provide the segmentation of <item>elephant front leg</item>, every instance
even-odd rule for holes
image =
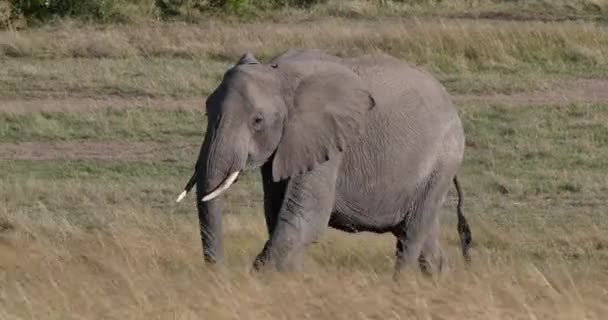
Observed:
[[[269,270],[284,271],[300,271],[302,267],[307,245],[311,243],[304,241],[301,229],[297,228],[289,228],[284,232],[279,232],[266,242],[262,250],[255,259],[253,266],[255,271]]]
[[[290,179],[287,185],[274,228],[262,251],[255,260],[253,267],[257,270],[270,268],[279,271],[296,271],[302,268],[307,246],[320,237],[328,224],[335,200],[335,190],[338,164],[338,160],[330,160],[312,171]]]
[[[273,181],[272,172],[272,161],[270,161],[261,166],[261,172],[264,197],[263,201],[264,205],[264,214],[269,237],[271,236],[275,228],[284,198],[287,186],[288,180],[276,182]]]

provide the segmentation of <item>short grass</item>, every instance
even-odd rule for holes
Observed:
[[[608,105],[535,106],[503,107],[467,105],[460,108],[468,138],[465,162],[461,177],[465,194],[465,210],[474,231],[474,266],[466,272],[458,252],[453,195],[447,200],[442,217],[444,227],[442,240],[450,268],[435,281],[424,279],[413,268],[398,286],[390,281],[395,243],[391,236],[367,234],[350,235],[330,229],[321,242],[310,249],[306,272],[293,275],[249,275],[249,265],[265,239],[258,172],[247,173],[226,195],[225,227],[227,266],[215,271],[203,267],[192,194],[180,205],[173,202],[191,172],[197,150],[194,140],[191,151],[175,162],[67,161],[3,161],[0,167],[0,192],[4,206],[0,210],[0,309],[4,317],[29,318],[203,318],[224,319],[261,317],[266,319],[333,318],[436,318],[511,319],[540,318],[565,319],[580,318],[601,319],[606,310],[608,278],[603,270],[608,269],[608,219],[605,214],[606,176]],[[115,111],[90,114],[53,115],[59,128],[70,128],[73,119],[93,117],[94,122],[107,123],[116,134],[103,138],[121,140],[139,136],[137,124],[129,126],[111,119],[128,117]],[[180,113],[137,110],[135,114],[145,123],[154,123],[164,117],[175,120]],[[197,121],[171,121],[177,129],[170,134],[176,137],[201,127]],[[56,138],[54,132],[12,137],[16,142]],[[160,125],[149,136],[164,135]],[[45,119],[40,114],[27,116]]]
[[[204,100],[201,100],[201,111],[179,110],[167,112],[143,108],[107,109],[83,114],[64,112],[33,113],[20,115],[8,114],[0,114],[0,142],[41,141],[66,141],[76,139],[106,139],[167,141],[173,139],[202,139],[207,122],[204,109]]]

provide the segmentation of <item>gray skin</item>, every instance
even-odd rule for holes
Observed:
[[[468,263],[471,232],[462,210],[462,195],[457,176],[463,157],[465,139],[462,124],[444,87],[429,74],[397,59],[384,54],[345,58],[331,56],[320,50],[291,50],[274,58],[267,64],[259,63],[251,53],[244,54],[236,64],[226,72],[219,86],[206,101],[208,126],[192,178],[186,185],[184,194],[197,184],[197,202],[205,260],[212,263],[223,262],[223,248],[221,234],[221,196],[207,201],[201,200],[222,185],[233,172],[260,167],[264,193],[264,209],[269,238],[253,264],[255,271],[268,268],[280,271],[300,270],[307,246],[318,240],[327,226],[352,233],[365,231],[379,233],[391,232],[397,238],[395,275],[416,260],[424,273],[433,273],[442,270],[443,261],[439,238],[439,211],[450,186],[454,183],[458,196],[458,228],[463,256]]]

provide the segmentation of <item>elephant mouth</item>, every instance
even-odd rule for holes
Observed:
[[[240,171],[234,171],[234,172],[227,176],[227,178],[217,187],[212,191],[203,197],[201,200],[203,202],[209,201],[217,197],[227,190],[237,179],[238,175],[239,175]]]

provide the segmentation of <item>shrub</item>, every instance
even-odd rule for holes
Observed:
[[[10,24],[10,22],[12,14],[12,8],[10,3],[6,0],[0,0],[0,28],[7,28]]]
[[[238,14],[253,13],[258,10],[266,10],[275,9],[283,7],[290,7],[307,8],[313,5],[328,1],[326,0],[237,0],[156,0],[157,5],[163,17],[169,17],[184,16],[193,11],[197,11],[200,13],[215,13]]]
[[[0,0],[0,30],[9,28],[20,29],[25,28],[27,25],[26,21],[23,15],[18,12],[13,5],[11,0]]]

